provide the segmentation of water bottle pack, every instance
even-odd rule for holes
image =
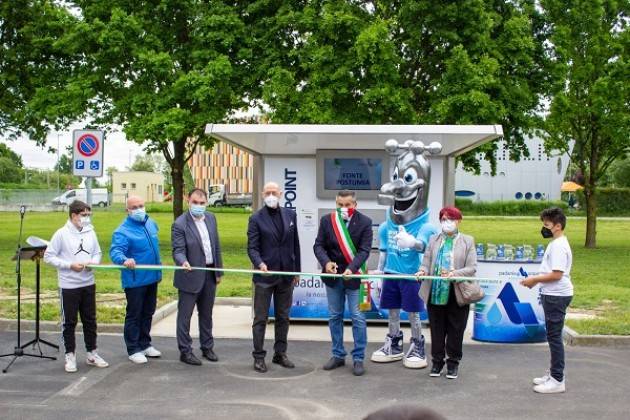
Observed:
[[[484,259],[488,261],[541,261],[545,250],[544,245],[540,244],[536,245],[535,252],[533,246],[528,244],[520,244],[516,245],[508,244],[499,244],[487,243],[484,248],[484,244],[477,244],[476,250],[478,259]]]

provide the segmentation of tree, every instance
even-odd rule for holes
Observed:
[[[38,89],[45,86],[47,91],[59,90],[65,84],[71,68],[67,54],[61,49],[55,47],[55,43],[69,26],[75,20],[67,9],[59,6],[52,0],[12,0],[0,2],[0,135],[14,140],[23,134],[43,145],[50,126],[49,122],[55,120],[62,125],[66,125],[71,114],[76,114],[79,110],[66,108],[62,117],[51,116],[47,107],[45,94]],[[66,91],[66,95],[71,96],[74,92]]]
[[[288,2],[278,9],[276,19],[263,20],[258,37],[264,41],[260,43],[268,52],[270,70],[264,83],[263,100],[271,106],[272,122],[395,124],[501,124],[513,159],[527,152],[523,137],[535,128],[538,120],[536,113],[541,95],[546,92],[548,81],[545,75],[546,61],[543,45],[544,27],[533,1],[499,1],[467,0],[455,2],[430,0],[385,2],[336,0],[324,2]],[[473,152],[462,158],[467,169],[479,167]],[[491,143],[480,149],[494,165],[495,145]]]
[[[244,22],[248,2],[177,0],[150,1],[118,0],[107,2],[96,0],[80,0],[68,3],[79,17],[54,45],[72,55],[74,68],[65,89],[77,94],[65,98],[53,89],[44,89],[46,100],[44,107],[59,115],[73,114],[74,109],[84,109],[80,117],[90,116],[94,125],[115,124],[121,125],[128,139],[140,143],[148,142],[146,151],[162,153],[171,169],[174,192],[174,216],[182,213],[183,180],[185,165],[198,145],[210,148],[214,141],[203,133],[207,123],[224,121],[232,111],[246,105],[248,95],[255,83],[250,61],[252,57],[249,45],[249,29]]]
[[[10,149],[9,149],[7,145],[3,143],[0,143],[0,157],[3,158],[7,158],[13,162],[17,167],[21,168],[23,167],[23,163],[21,157]]]
[[[615,161],[630,152],[630,85],[630,34],[628,30],[630,4],[627,0],[615,1],[593,0],[542,0],[541,4],[548,20],[550,35],[549,52],[552,59],[555,82],[549,113],[545,123],[548,147],[568,151],[570,142],[574,142],[571,156],[585,178],[584,189],[587,218],[585,245],[588,249],[596,247],[597,189],[602,179]]]
[[[614,168],[611,169],[611,174],[612,182],[615,187],[622,188],[630,188],[630,156],[625,156],[614,163]]]
[[[156,172],[156,167],[154,161],[150,155],[136,155],[134,162],[128,170],[135,171],[139,171]]]
[[[54,170],[64,174],[72,174],[73,170],[73,163],[72,152],[73,154],[72,146],[68,146],[66,149],[66,153],[60,154],[58,162],[54,165]]]

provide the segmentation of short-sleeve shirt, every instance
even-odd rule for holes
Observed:
[[[561,279],[557,281],[544,283],[540,283],[541,287],[541,293],[545,295],[560,296],[573,296],[573,286],[571,280],[570,274],[572,263],[572,252],[567,238],[564,235],[551,241],[547,246],[540,265],[540,274],[547,274],[556,271],[562,271],[563,274]]]
[[[399,274],[415,274],[420,266],[422,260],[423,254],[414,248],[406,248],[402,249],[398,247],[395,237],[399,230],[399,225],[393,222],[391,218],[391,210],[388,210],[386,221],[379,226],[379,251],[387,253],[384,271],[388,273]],[[426,245],[429,243],[429,238],[437,232],[434,226],[428,222],[429,216],[429,209],[426,209],[419,217],[406,224],[402,225],[408,233]]]

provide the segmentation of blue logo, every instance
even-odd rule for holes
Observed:
[[[77,169],[81,169],[81,170],[85,168],[85,162],[82,160],[76,160],[75,163],[75,168]]]
[[[99,170],[100,165],[99,161],[91,161],[90,164],[90,169],[93,170]]]
[[[523,325],[527,331],[528,335],[532,337],[539,333],[541,326],[530,303],[520,301],[511,283],[506,283],[488,312],[487,317],[489,322],[496,325],[502,320],[503,316],[497,304],[500,301],[510,322],[515,325]]]

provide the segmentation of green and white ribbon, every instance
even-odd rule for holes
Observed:
[[[191,267],[191,270],[198,271],[207,271],[228,273],[249,274],[256,274],[265,276],[314,277],[340,278],[345,279],[357,278],[362,279],[373,279],[400,280],[405,281],[430,280],[437,279],[455,282],[475,282],[489,284],[500,284],[512,280],[522,279],[522,277],[512,277],[503,279],[476,277],[451,277],[429,276],[416,276],[412,274],[355,274],[349,275],[315,272],[265,271],[250,269],[220,268],[212,267]],[[188,270],[182,266],[172,265],[147,265],[139,264],[135,266],[134,270],[173,271]],[[128,269],[124,265],[104,264],[88,264],[87,267],[94,270],[123,270]]]

